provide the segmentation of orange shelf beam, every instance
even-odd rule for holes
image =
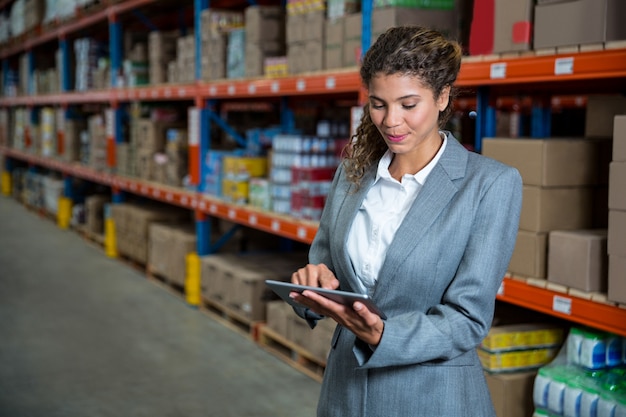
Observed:
[[[555,82],[626,77],[626,49],[605,50],[589,52],[579,52],[571,54],[539,55],[499,59],[495,58],[485,61],[479,61],[467,60],[463,62],[457,81],[458,86],[477,86],[495,84],[512,84],[546,82]]]
[[[528,284],[526,282],[506,277],[497,298],[503,301],[567,320],[573,322],[614,333],[626,337],[626,308],[585,299],[567,294]]]

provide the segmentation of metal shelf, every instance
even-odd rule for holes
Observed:
[[[217,198],[195,192],[151,182],[96,171],[79,163],[70,163],[43,157],[4,147],[0,147],[0,152],[6,155],[32,164],[48,168],[68,175],[84,179],[155,200],[193,210],[197,210],[211,216],[223,218],[240,224],[305,243],[311,243],[317,230],[317,223],[270,212],[250,206],[231,204]]]
[[[613,303],[609,303],[604,300],[596,301],[592,299],[586,299],[571,293],[558,291],[532,284],[527,281],[509,277],[505,277],[497,297],[500,300],[567,320],[620,335],[626,337],[626,309]]]
[[[475,61],[482,57],[469,57],[464,60],[457,82],[459,86],[511,85],[532,83],[561,82],[621,78],[626,77],[626,49],[624,45],[620,48],[585,52],[565,53],[546,55],[532,55],[508,58],[500,57],[485,57],[483,61]]]

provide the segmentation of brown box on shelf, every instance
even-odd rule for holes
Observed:
[[[293,43],[297,43],[301,42],[305,40],[304,29],[305,31],[305,18],[304,14],[291,14],[286,16],[286,42],[288,45]]]
[[[202,291],[203,297],[212,302],[216,302],[223,305],[225,302],[225,296],[227,290],[224,275],[222,272],[229,263],[236,262],[234,254],[215,254],[201,257],[201,273]]]
[[[626,305],[626,256],[610,255],[609,258],[608,292],[607,296],[608,300]]]
[[[606,292],[607,286],[607,270],[608,266],[607,251],[607,229],[592,229],[591,230],[551,231],[549,235],[548,256],[548,281],[587,292]]]
[[[485,373],[486,381],[490,391],[497,417],[528,417],[532,415],[534,409],[533,398],[533,390],[534,382],[537,372],[535,371],[521,372],[501,374],[497,374]]]
[[[104,230],[104,206],[110,201],[110,197],[106,195],[93,195],[85,198],[85,226],[88,231],[95,234],[103,234]]]
[[[276,41],[284,43],[285,39],[285,8],[278,6],[250,6],[245,9],[244,13],[246,36],[246,42],[253,43],[262,43]]]
[[[626,27],[623,23],[623,18],[626,14],[626,4],[621,0],[566,0],[556,3],[535,5],[534,45],[535,49],[588,44],[593,43],[600,43],[615,40],[626,39]]]
[[[226,279],[232,281],[231,287],[231,291],[227,293],[227,302],[229,306],[243,316],[252,321],[266,321],[266,301],[272,297],[271,291],[265,284],[265,280],[275,278],[271,272],[262,268],[254,270],[247,267],[239,267],[233,264],[233,271],[226,271]]]
[[[339,18],[331,20],[326,20],[324,50],[324,55],[325,69],[334,69],[343,67],[343,50],[344,42],[345,18]]]
[[[86,129],[86,123],[81,120],[66,120],[65,123],[63,152],[61,156],[64,161],[71,162],[79,160],[81,143],[80,140],[80,132]]]
[[[587,96],[586,114],[585,119],[585,136],[590,138],[594,137],[609,138],[613,136],[614,132],[614,124],[615,116],[626,114],[626,97],[619,95],[592,95]]]
[[[245,60],[245,77],[260,77],[264,75],[264,65],[266,58],[276,56],[284,55],[285,49],[284,44],[275,42],[269,42],[269,41],[262,44],[246,43]]]
[[[334,320],[327,318],[318,321],[316,327],[311,330],[311,340],[308,348],[315,358],[319,361],[325,364],[330,350],[332,338],[337,324]]]
[[[389,28],[409,24],[422,25],[439,31],[449,37],[456,39],[458,36],[457,11],[453,10],[421,9],[413,8],[391,7],[386,7],[382,8],[375,8],[372,13],[372,24],[371,28],[372,36],[372,41],[374,41]]]
[[[165,148],[167,130],[171,128],[182,128],[186,127],[184,123],[178,122],[160,122],[149,119],[139,119],[137,122],[137,148],[144,152],[162,152]]]
[[[291,339],[289,332],[290,327],[289,322],[295,314],[295,313],[290,305],[282,300],[274,300],[266,303],[267,312],[266,313],[266,322],[268,327],[279,335],[290,341]]]
[[[342,66],[347,67],[358,66],[361,57],[362,41],[362,13],[355,13],[345,16],[344,36],[343,34],[344,40],[342,56]]]
[[[608,229],[608,235],[607,248],[609,255],[613,255],[626,256],[626,211],[614,210],[609,210]]]
[[[543,279],[546,277],[547,263],[548,233],[539,233],[521,230],[518,230],[516,244],[509,265],[508,269],[511,273],[534,278]]]
[[[525,185],[542,186],[546,187],[591,185],[599,183],[599,178],[602,147],[607,145],[602,141],[579,138],[566,139],[558,138],[540,139],[486,138],[483,142],[483,155],[493,158],[518,169]]]
[[[613,137],[613,145],[612,160],[616,162],[626,162],[626,114],[615,116],[614,120]]]
[[[186,275],[186,257],[188,254],[196,251],[196,241],[195,225],[188,223],[180,224],[160,223],[156,222],[150,224],[149,231],[149,239],[148,262],[150,266],[150,272],[158,274],[173,283],[184,286]]]
[[[304,43],[304,55],[306,59],[305,64],[306,65],[305,70],[306,72],[311,71],[319,71],[323,70],[325,66],[324,61],[324,52],[323,41],[315,40],[310,40]]]
[[[593,221],[593,187],[555,187],[549,188],[523,185],[523,200],[519,228],[523,230],[537,232],[544,232],[555,230],[587,229],[592,227]]]
[[[304,20],[303,41],[316,41],[320,43],[320,44],[324,42],[325,34],[324,36],[325,22],[325,11],[315,11],[309,12],[304,14]]]
[[[626,210],[626,162],[612,162],[610,165],[609,194],[609,200],[608,207],[612,210]]]

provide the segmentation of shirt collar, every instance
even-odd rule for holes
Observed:
[[[445,149],[447,141],[447,134],[440,132],[443,138],[443,142],[434,158],[423,168],[415,174],[410,176],[414,178],[422,186],[430,173],[441,157]],[[391,176],[388,169],[393,158],[393,153],[388,149],[379,161],[378,165],[376,178],[374,183],[378,182],[380,179],[392,181],[396,181]]]

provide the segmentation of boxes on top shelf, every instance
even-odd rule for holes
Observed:
[[[623,23],[623,16],[626,16],[626,3],[622,0],[566,0],[558,2],[545,4],[536,4],[534,14],[534,49],[601,43],[609,41],[626,39],[626,27]]]
[[[469,42],[469,54],[474,55],[485,55],[499,53],[515,52],[533,50],[532,39],[534,4],[534,0],[474,0]]]

